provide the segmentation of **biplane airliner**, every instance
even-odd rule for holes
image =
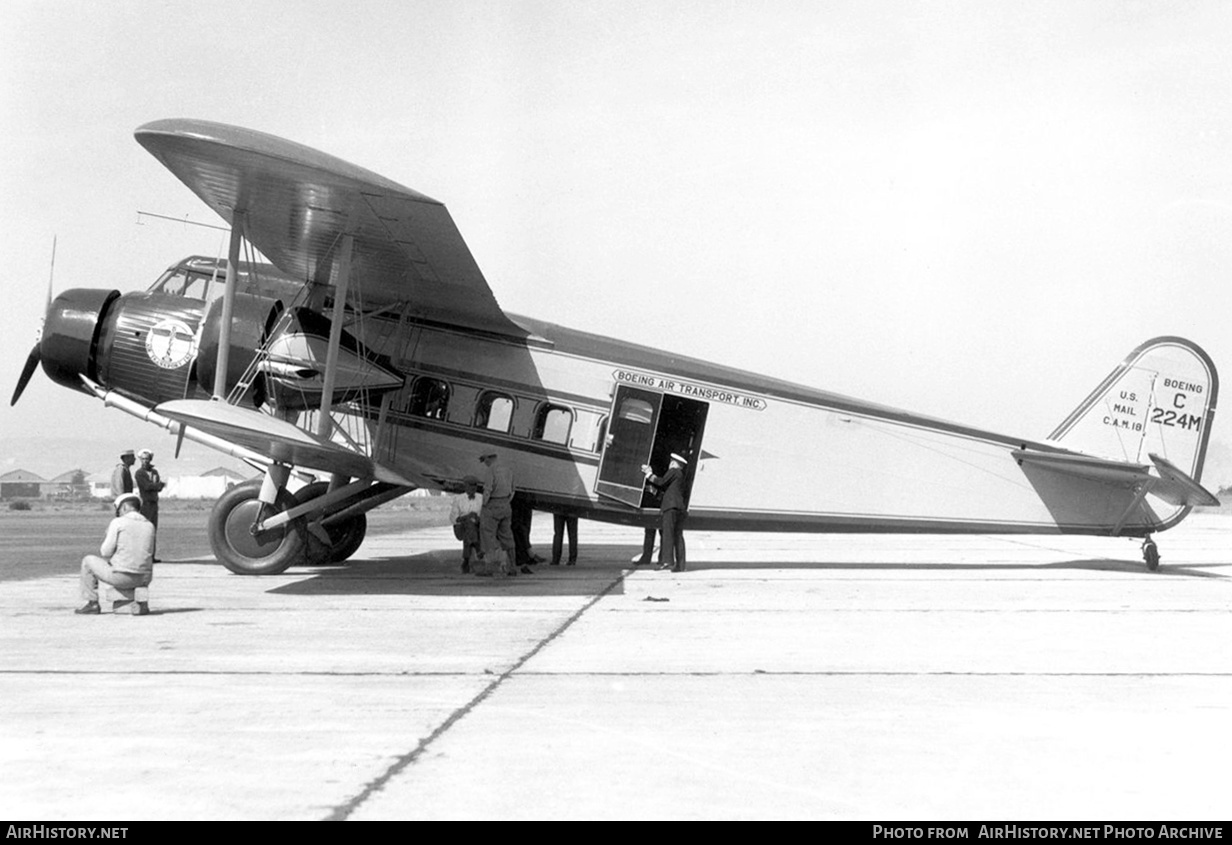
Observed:
[[[1197,344],[1172,336],[1138,345],[1049,436],[1037,439],[993,433],[503,312],[443,203],[339,159],[263,133],[202,120],[155,121],[136,129],[136,139],[231,227],[226,260],[193,257],[172,265],[145,293],[73,288],[49,300],[42,332],[12,395],[15,404],[38,363],[53,381],[162,427],[178,438],[203,443],[258,467],[264,476],[225,492],[209,515],[208,532],[217,559],[236,574],[277,574],[292,565],[343,561],[364,539],[367,511],[419,487],[450,489],[475,470],[480,451],[500,451],[537,509],[646,528],[660,518],[640,467],[662,472],[672,451],[686,456],[690,529],[743,531],[1079,534],[1140,539],[1148,568],[1160,563],[1152,535],[1178,524],[1194,506],[1219,503],[1199,482],[1219,392],[1215,365]],[[768,470],[792,467],[791,496],[771,495]],[[321,478],[290,493],[291,473]]]

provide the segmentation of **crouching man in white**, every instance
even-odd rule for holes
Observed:
[[[98,587],[99,582],[108,584],[125,594],[132,595],[134,590],[146,587],[152,579],[156,527],[140,513],[141,500],[136,494],[127,493],[115,498],[116,518],[111,521],[100,549],[101,556],[87,555],[82,559],[80,581],[82,596],[87,603],[77,610],[76,614],[100,614]],[[133,615],[145,615],[149,614],[148,603],[141,594],[137,594],[131,605]],[[122,602],[116,602],[116,608],[121,606]]]

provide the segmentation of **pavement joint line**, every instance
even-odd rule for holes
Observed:
[[[991,671],[841,670],[786,670],[756,669],[733,671],[646,671],[640,670],[618,671],[549,671],[519,670],[515,667],[490,684],[494,686],[514,672],[521,678],[598,677],[744,677],[754,676],[829,677],[946,677],[1101,678],[1130,678],[1149,677],[1172,678],[1232,678],[1232,670],[1207,672],[1185,671],[1161,672],[1135,671],[1089,671],[1059,672],[1037,671]],[[480,676],[473,672],[394,671],[386,672],[207,671],[159,670],[124,671],[107,670],[0,670],[0,676],[130,676],[277,677],[364,677],[397,679],[408,678],[462,678]],[[482,692],[470,705],[479,703]],[[534,655],[532,651],[522,662]]]
[[[414,763],[432,743],[494,693],[496,689],[554,640],[561,635],[592,607],[604,598],[623,582],[629,573],[624,571],[524,655],[491,682],[470,701],[455,711],[425,738],[421,739],[415,748],[401,756],[380,775],[369,783],[357,794],[345,803],[335,807],[323,820],[330,821],[344,821],[372,795],[379,791],[394,777]]]

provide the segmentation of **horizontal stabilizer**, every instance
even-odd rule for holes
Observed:
[[[156,411],[185,425],[237,444],[281,463],[359,478],[371,478],[402,486],[415,486],[412,482],[365,456],[302,429],[290,423],[253,410],[210,400],[176,400],[156,405]]]
[[[1133,488],[1144,485],[1143,491],[1157,497],[1174,506],[1217,506],[1220,502],[1217,498],[1172,463],[1154,453],[1150,455],[1155,470],[1153,474],[1151,465],[1117,461],[1069,452],[1039,452],[1019,449],[1011,452],[1019,464],[1029,464],[1035,467],[1073,476],[1080,479]]]
[[[1149,454],[1161,478],[1149,490],[1152,494],[1175,506],[1217,506],[1221,503],[1216,497],[1166,459],[1154,454]]]
[[[1028,463],[1044,468],[1106,483],[1122,483],[1131,486],[1151,478],[1148,466],[1134,463],[1113,461],[1101,458],[1073,453],[1059,452],[1055,453],[1014,450],[1012,454],[1019,464]]]

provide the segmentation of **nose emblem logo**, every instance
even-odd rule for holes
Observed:
[[[157,366],[167,369],[176,369],[185,365],[191,360],[195,352],[195,340],[193,330],[184,322],[174,319],[165,319],[153,326],[147,334],[145,345],[149,357]]]

